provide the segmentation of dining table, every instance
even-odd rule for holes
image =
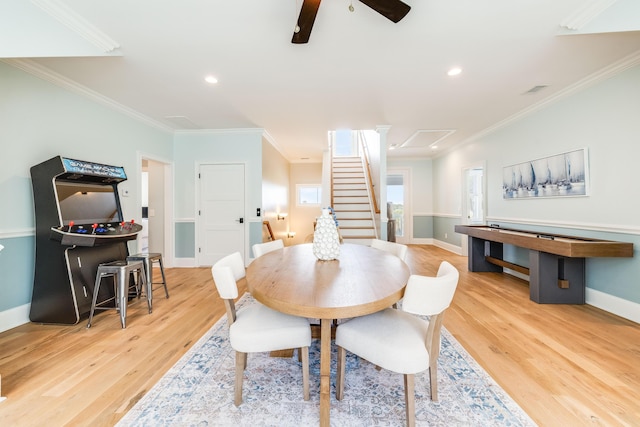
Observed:
[[[390,307],[402,298],[410,273],[408,265],[395,255],[366,245],[345,243],[340,245],[340,253],[336,260],[320,260],[314,255],[312,243],[288,246],[265,254],[253,260],[247,268],[246,278],[249,291],[257,301],[275,310],[292,315],[320,320],[320,426],[330,426],[330,374],[332,327],[335,320],[352,318],[367,315]]]

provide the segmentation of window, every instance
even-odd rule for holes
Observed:
[[[317,184],[303,185],[300,184],[296,186],[297,194],[297,205],[302,206],[319,206],[321,203],[321,185]]]

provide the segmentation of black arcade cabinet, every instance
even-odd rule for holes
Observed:
[[[127,179],[124,169],[120,167],[82,161],[57,156],[31,168],[36,224],[36,254],[34,283],[30,313],[31,322],[67,324],[75,324],[90,311],[97,268],[100,263],[126,259],[128,254],[127,241],[135,239],[142,228],[138,223],[124,221],[117,186],[121,182]],[[113,286],[101,286],[97,302],[104,302],[114,297]]]

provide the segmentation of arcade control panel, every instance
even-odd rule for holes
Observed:
[[[77,226],[72,220],[69,225],[56,227],[51,227],[50,239],[58,241],[64,246],[83,246],[88,247],[114,243],[123,241],[134,240],[143,227],[132,220],[130,222],[110,223],[78,224]]]

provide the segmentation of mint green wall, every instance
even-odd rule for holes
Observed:
[[[461,246],[461,236],[454,231],[454,226],[460,224],[460,217],[438,216],[433,217],[434,229],[434,239],[456,246]]]
[[[195,222],[175,222],[175,258],[195,258]]]
[[[614,259],[587,259],[587,287],[640,304],[640,259],[638,249],[640,198],[634,193],[638,174],[637,162],[640,157],[640,66],[636,66],[608,79],[576,92],[572,95],[547,104],[542,108],[489,134],[458,148],[454,152],[434,160],[434,211],[455,217],[460,215],[461,169],[468,165],[486,161],[487,193],[487,221],[494,223],[510,223],[521,228],[528,223],[537,230],[552,229],[558,232],[570,231],[573,235],[605,238],[636,243],[634,258]],[[591,187],[589,197],[506,200],[502,199],[502,170],[506,166],[584,147],[589,149],[589,173]]]
[[[30,167],[57,155],[125,167],[129,179],[119,186],[130,190],[131,197],[122,198],[123,214],[128,218],[139,218],[136,195],[140,186],[137,175],[137,149],[162,158],[172,158],[172,134],[149,126],[119,112],[33,76],[0,61],[0,140],[2,144],[0,175],[0,198],[2,205],[0,212],[0,243],[6,247],[0,254],[0,311],[30,303],[33,283],[34,253],[34,220],[32,194],[30,179]]]
[[[34,271],[33,272],[35,236],[32,236],[1,239],[0,241],[5,248],[0,252],[0,312],[9,309],[30,303]]]
[[[413,215],[413,238],[434,238],[434,220],[433,216],[429,215]]]

